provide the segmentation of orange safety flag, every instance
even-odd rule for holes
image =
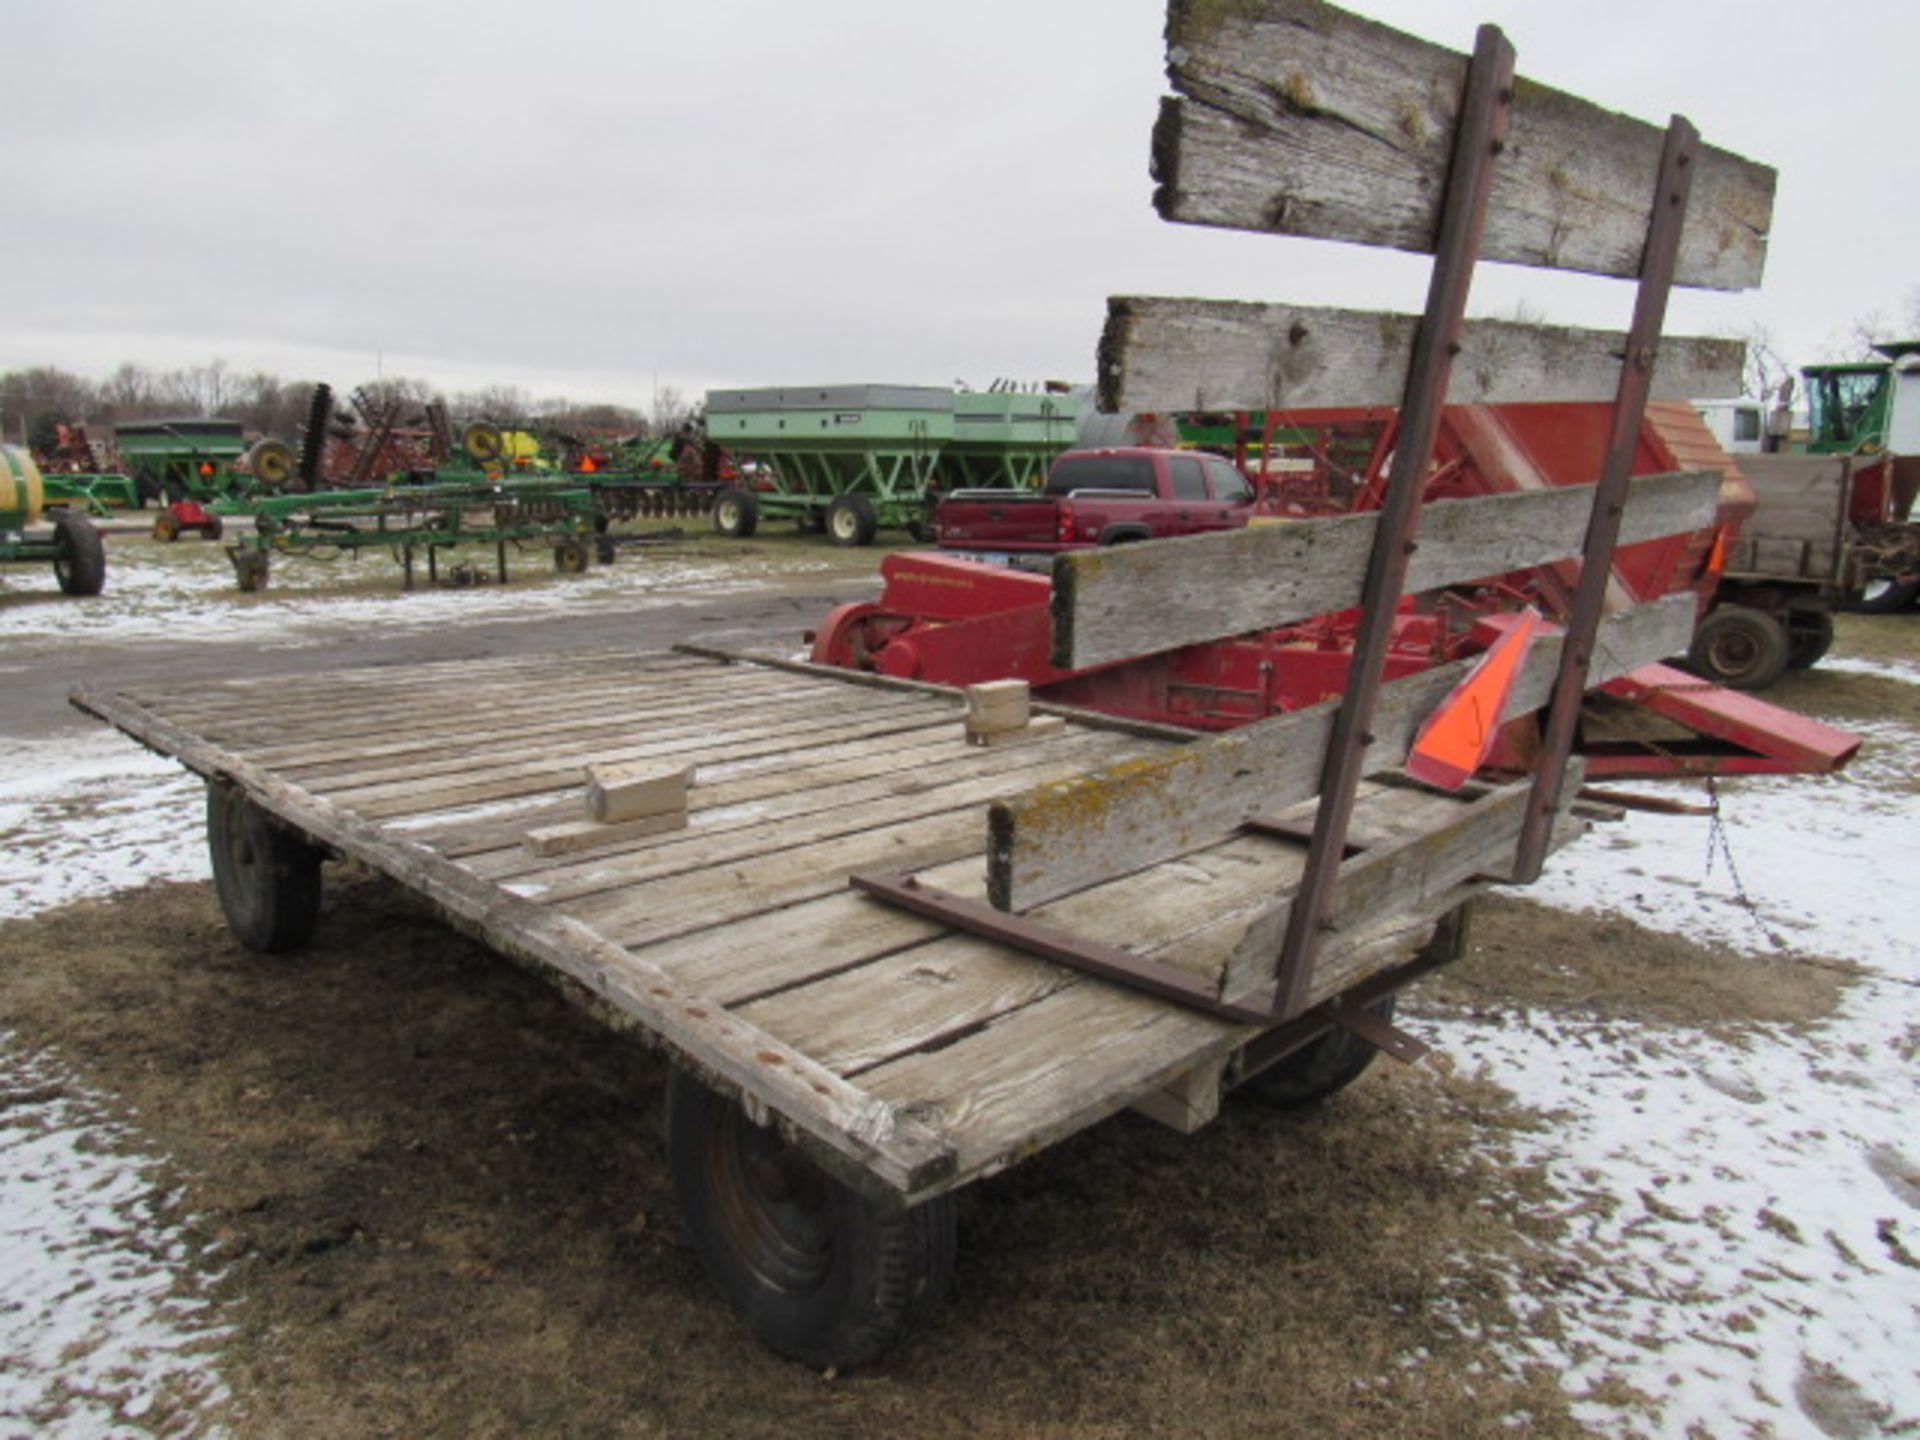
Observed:
[[[1500,720],[1514,682],[1543,617],[1529,605],[1424,722],[1417,735],[1406,768],[1412,777],[1448,790],[1460,789],[1490,755],[1500,728]]]

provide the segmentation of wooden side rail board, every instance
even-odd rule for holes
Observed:
[[[311,839],[371,865],[433,901],[452,919],[506,956],[558,968],[614,1010],[640,1022],[705,1077],[753,1102],[768,1105],[799,1130],[811,1153],[849,1183],[872,1191],[876,1178],[896,1197],[924,1191],[952,1173],[957,1162],[950,1146],[915,1116],[854,1086],[706,998],[687,992],[663,972],[574,919],[502,890],[467,871],[439,863],[428,848],[359,817],[215,746],[127,698],[82,688],[70,695],[71,703],[212,781],[235,784],[270,811],[299,825]]]
[[[1055,666],[1078,669],[1298,621],[1359,606],[1378,516],[1367,513],[1064,554],[1054,562],[1052,604]],[[1567,560],[1578,554],[1595,493],[1590,485],[1434,502],[1422,508],[1418,546],[1408,567],[1407,591],[1416,592]],[[1722,476],[1703,471],[1636,478],[1623,518],[1621,543],[1629,544],[1705,527],[1714,519]]]
[[[1094,883],[1187,853],[1238,827],[1247,816],[1275,810],[1312,796],[1319,785],[1323,755],[1339,702],[1330,701],[1205,740],[1171,753],[1028,791],[990,807],[989,898],[999,908],[1019,911]],[[1595,687],[1655,659],[1684,651],[1692,635],[1698,599],[1686,591],[1635,607],[1602,622],[1589,684]],[[1372,772],[1396,768],[1405,761],[1418,725],[1472,665],[1467,659],[1386,684],[1376,709],[1369,760]],[[1511,693],[1504,718],[1510,719],[1539,708],[1551,692],[1561,649],[1560,635],[1538,638]]]
[[[1285,304],[1148,297],[1112,297],[1098,352],[1100,407],[1113,412],[1400,406],[1419,316]],[[1625,334],[1491,320],[1473,320],[1452,366],[1448,403],[1611,401],[1617,388]],[[1672,399],[1739,393],[1745,346],[1735,340],[1668,336],[1661,341],[1654,395]]]
[[[1442,826],[1346,860],[1340,865],[1331,908],[1322,922],[1334,932],[1364,923],[1370,916],[1427,901],[1482,873],[1497,874],[1509,863],[1523,823],[1532,783],[1527,779],[1502,786],[1461,806],[1459,815]],[[1293,896],[1281,896],[1251,918],[1238,946],[1227,960],[1221,979],[1221,994],[1229,1003],[1256,995],[1265,1000],[1274,992],[1277,959],[1293,905]],[[1570,764],[1562,803],[1570,802],[1584,776],[1577,758]]]
[[[1164,218],[1179,222],[1348,241],[1424,252],[1432,250],[1467,61],[1458,53],[1313,0],[1172,0],[1167,25],[1169,79],[1180,97],[1164,100],[1152,142],[1157,209]],[[1638,276],[1651,211],[1649,182],[1662,154],[1662,129],[1523,79],[1515,87],[1510,131],[1494,183],[1480,258],[1623,277]],[[1772,217],[1775,171],[1722,150],[1702,148],[1674,279],[1689,286],[1738,291],[1759,284]]]

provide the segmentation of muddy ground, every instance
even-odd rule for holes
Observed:
[[[963,1195],[957,1290],[937,1328],[871,1372],[830,1380],[770,1357],[709,1290],[688,1243],[656,1139],[662,1063],[578,1013],[539,981],[459,938],[385,879],[336,867],[318,944],[297,960],[251,957],[227,936],[209,885],[161,885],[0,927],[0,1026],[24,1046],[55,1051],[80,1083],[118,1098],[165,1162],[154,1191],[209,1273],[218,1319],[234,1328],[213,1354],[231,1397],[142,1417],[159,1433],[199,1433],[218,1423],[244,1435],[1165,1435],[1464,1436],[1503,1433],[1582,1434],[1554,1372],[1496,1361],[1497,1343],[1556,1330],[1556,1300],[1582,1280],[1538,1176],[1502,1162],[1503,1136],[1535,1123],[1465,1056],[1414,1072],[1384,1065],[1318,1112],[1295,1116],[1235,1102],[1221,1122],[1188,1140],[1126,1115]],[[1663,1024],[1805,1024],[1828,1013],[1846,979],[1836,971],[1707,951],[1674,939],[1503,899],[1479,919],[1472,959],[1422,1000],[1428,1023],[1451,1010],[1524,1003]],[[1571,975],[1554,957],[1604,955]],[[1523,1317],[1505,1297],[1515,1289],[1540,1308]]]

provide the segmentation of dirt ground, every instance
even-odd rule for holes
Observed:
[[[207,885],[161,885],[0,927],[0,1025],[23,1047],[53,1051],[82,1084],[117,1097],[167,1163],[165,1215],[206,1258],[220,1320],[234,1328],[216,1354],[232,1396],[215,1411],[157,1409],[142,1420],[158,1433],[199,1434],[218,1422],[240,1435],[1148,1435],[1468,1436],[1581,1433],[1554,1372],[1496,1360],[1496,1347],[1556,1329],[1556,1299],[1581,1283],[1539,1176],[1501,1161],[1503,1138],[1535,1124],[1465,1057],[1411,1071],[1383,1064],[1318,1112],[1287,1116],[1246,1101],[1188,1140],[1126,1115],[963,1195],[957,1289],[934,1329],[872,1371],[829,1380],[772,1357],[748,1336],[707,1286],[684,1233],[656,1138],[662,1062],[580,1014],[540,982],[458,937],[383,878],[330,866],[330,903],[311,953],[268,961],[237,949]],[[1421,1001],[1423,1012],[1519,1003],[1661,1024],[1805,1024],[1829,1012],[1847,979],[1841,972],[1708,952],[1671,938],[1500,899],[1477,920],[1472,957]]]

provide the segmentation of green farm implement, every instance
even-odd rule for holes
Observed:
[[[405,588],[413,588],[416,556],[423,556],[429,580],[438,582],[440,553],[455,546],[492,546],[500,584],[508,579],[508,550],[535,545],[550,548],[556,570],[574,575],[587,569],[592,541],[605,522],[592,488],[570,479],[521,479],[498,483],[438,483],[254,498],[244,506],[256,529],[227,546],[240,590],[251,592],[266,586],[274,556],[335,559],[370,549],[386,549],[400,562]]]
[[[48,497],[38,468],[25,449],[0,444],[0,563],[50,562],[61,590],[72,596],[98,595],[105,583],[106,561],[102,538],[85,514],[70,506],[52,511],[49,530],[40,530]]]
[[[222,517],[211,508],[223,502],[274,492],[286,486],[294,473],[295,455],[285,443],[267,438],[249,446],[239,421],[190,418],[126,423],[115,426],[116,444],[137,488],[139,498],[159,501],[162,507],[154,522],[155,538],[172,541],[188,530],[198,530],[206,539],[218,540],[223,532]]]
[[[1019,487],[1045,471],[1053,456],[1074,444],[1073,402],[1066,396],[1007,392],[957,393],[941,386],[851,385],[707,392],[707,438],[750,469],[738,483],[721,491],[713,504],[714,527],[726,536],[751,536],[761,517],[794,519],[805,530],[822,531],[841,545],[868,545],[879,528],[904,528],[917,537],[927,525],[934,496],[944,487]]]

